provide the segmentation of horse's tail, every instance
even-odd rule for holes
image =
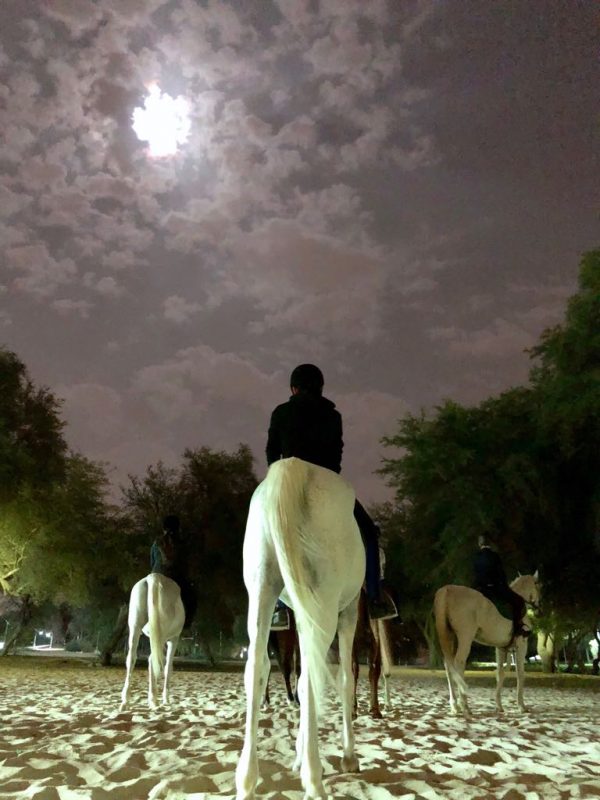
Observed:
[[[448,610],[448,586],[443,586],[435,593],[433,612],[434,610],[435,623],[438,639],[446,667],[461,687],[466,691],[466,684],[463,677],[459,673],[455,666],[456,644],[456,638],[449,619]]]
[[[151,653],[150,657],[154,674],[157,680],[160,675],[164,666],[164,648],[163,639],[160,626],[161,613],[162,585],[158,575],[152,573],[148,578],[148,623]]]
[[[285,587],[291,599],[302,649],[303,665],[307,670],[314,695],[317,708],[326,684],[332,682],[326,658],[330,642],[328,633],[323,626],[323,610],[314,589],[314,575],[311,571],[311,565],[314,561],[327,560],[326,544],[312,534],[309,522],[311,510],[308,505],[307,492],[312,466],[300,459],[291,458],[278,461],[271,466],[265,482],[267,487],[266,506],[272,540]]]

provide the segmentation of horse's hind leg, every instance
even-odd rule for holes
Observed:
[[[470,716],[467,693],[467,686],[464,677],[464,672],[466,667],[466,663],[471,647],[474,636],[474,631],[473,634],[468,636],[462,635],[458,635],[458,644],[456,653],[454,659],[454,667],[453,674],[458,702],[459,709],[462,710],[465,716]]]
[[[457,698],[458,700],[457,694],[455,697],[455,689],[452,674],[453,665],[451,662],[449,657],[444,657],[444,666],[448,685],[450,710],[451,714],[456,714],[458,711]]]
[[[325,800],[327,795],[322,782],[322,775],[323,769],[319,754],[317,712],[317,700],[307,667],[312,660],[308,658],[305,646],[321,647],[317,640],[307,644],[305,639],[306,633],[300,633],[300,649],[302,662],[306,668],[301,672],[299,686],[300,708],[300,723],[297,740],[296,759],[295,767],[299,766],[301,782],[305,792],[304,800]],[[314,659],[326,660],[326,651]],[[331,641],[334,635],[332,631]]]
[[[503,686],[505,673],[505,665],[507,657],[507,650],[502,648],[496,648],[496,685],[495,700],[497,711],[501,713],[504,711],[501,700],[501,694]]]
[[[380,710],[378,696],[378,686],[381,673],[381,645],[379,637],[379,632],[376,628],[375,622],[375,631],[371,622],[369,620],[369,632],[370,636],[369,655],[369,673],[370,695],[370,716],[374,719],[381,719],[382,715]]]
[[[269,683],[271,671],[270,658],[269,660],[269,670],[267,676],[263,698],[261,705],[261,711],[269,709],[270,703]]]
[[[359,768],[359,763],[354,751],[355,746],[353,726],[353,713],[355,702],[355,683],[353,673],[353,646],[357,621],[358,604],[355,600],[340,614],[338,625],[339,657],[340,661],[338,677],[338,682],[342,707],[342,745],[343,749],[342,768],[343,772],[357,772]]]
[[[280,663],[280,668],[282,672],[286,689],[288,704],[293,705],[295,701],[294,695],[291,684],[291,676],[293,671],[294,663],[295,635],[288,631],[289,636],[282,636],[283,642],[283,651]]]
[[[515,647],[515,660],[517,687],[517,702],[519,709],[523,712],[527,711],[523,698],[524,684],[524,665],[527,649],[527,639],[523,637],[517,637],[517,641]]]
[[[267,645],[271,616],[278,592],[264,590],[260,597],[249,592],[248,627],[249,642],[244,679],[247,702],[246,722],[244,743],[236,771],[236,800],[253,800],[258,777],[257,738],[259,707],[263,698],[270,667]]]
[[[169,692],[170,684],[173,668],[174,655],[179,641],[179,636],[177,636],[167,642],[167,648],[165,665],[162,702],[166,706],[170,700]]]
[[[129,633],[128,648],[128,652],[126,660],[126,674],[125,683],[122,691],[121,698],[120,711],[124,710],[128,707],[131,678],[135,665],[139,640],[141,633],[140,628],[135,624],[130,626]]]
[[[155,710],[158,706],[158,694],[157,685],[160,675],[156,674],[154,667],[152,655],[150,654],[148,661],[148,707]]]

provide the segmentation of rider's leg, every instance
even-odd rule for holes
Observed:
[[[526,605],[523,598],[509,588],[506,598],[511,605],[513,621],[514,636],[528,636],[530,632],[523,624],[523,620],[526,614]]]
[[[370,619],[387,618],[398,616],[395,607],[381,590],[381,576],[379,552],[379,529],[360,502],[356,499],[354,509],[354,515],[362,537],[366,553],[366,587],[369,610]]]

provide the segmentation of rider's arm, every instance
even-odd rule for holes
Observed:
[[[336,412],[334,426],[334,451],[333,453],[336,464],[334,471],[340,474],[341,470],[342,454],[344,444],[343,441],[342,418],[340,414]]]
[[[281,437],[279,431],[279,427],[277,423],[277,408],[271,415],[270,427],[269,425],[268,436],[266,451],[267,464],[270,465],[275,461],[281,459],[282,452]]]

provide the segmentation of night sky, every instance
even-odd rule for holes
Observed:
[[[270,411],[288,397],[288,374],[297,363],[314,361],[325,371],[326,391],[344,417],[344,471],[365,503],[383,499],[389,492],[374,473],[384,452],[379,441],[408,410],[430,409],[447,397],[471,404],[527,379],[530,348],[544,328],[561,321],[568,296],[575,290],[580,253],[598,244],[600,74],[598,68],[598,6],[597,2],[426,0],[1,0],[0,19],[0,342],[21,356],[36,383],[47,385],[61,397],[69,446],[110,464],[115,485],[160,459],[177,465],[185,446],[231,450],[246,441],[255,453],[257,475],[265,474],[264,448]],[[175,156],[154,159],[132,129],[133,109],[142,107],[152,80],[166,93],[189,101],[192,131]]]

